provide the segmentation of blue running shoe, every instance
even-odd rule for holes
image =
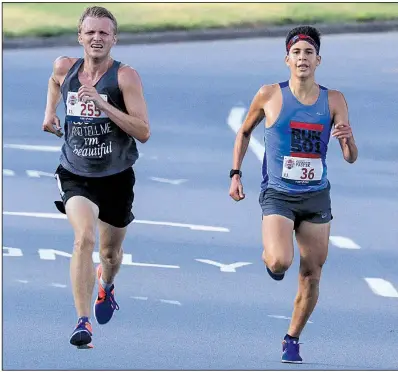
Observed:
[[[299,353],[299,342],[295,340],[283,340],[282,344],[283,346],[282,362],[285,363],[294,363],[298,364],[302,363],[302,359]]]
[[[285,273],[279,274],[273,273],[267,266],[266,269],[271,278],[277,281],[279,281],[283,279],[285,275]]]
[[[88,347],[86,348],[90,348],[93,346],[89,345],[92,339],[92,327],[88,319],[88,317],[79,317],[77,325],[70,338],[70,343],[75,346],[79,348]]]
[[[97,268],[97,273],[98,283],[99,287],[98,296],[94,304],[94,315],[97,322],[102,325],[108,323],[112,317],[115,310],[119,310],[119,307],[115,300],[114,295],[114,285],[112,285],[109,290],[105,290],[102,286],[100,281],[102,270],[101,264]]]

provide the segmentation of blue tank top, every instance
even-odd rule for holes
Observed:
[[[64,127],[65,141],[61,149],[60,163],[66,169],[72,173],[82,176],[93,177],[101,177],[119,173],[132,166],[138,158],[138,153],[135,140],[109,119],[105,113],[96,108],[93,102],[84,103],[77,100],[77,92],[81,85],[78,76],[79,70],[85,60],[81,58],[77,60],[68,72],[62,85],[61,90],[66,113]],[[112,65],[100,79],[95,86],[98,93],[109,103],[123,112],[127,113],[122,94],[118,85],[118,70],[121,62],[114,61]]]
[[[329,109],[327,88],[320,86],[319,97],[313,105],[305,105],[299,102],[290,89],[288,81],[279,83],[282,94],[282,107],[279,116],[274,124],[270,128],[265,128],[264,133],[265,148],[262,171],[263,179],[261,185],[261,191],[270,188],[291,194],[296,194],[321,190],[328,186],[326,156],[332,125],[332,120]]]

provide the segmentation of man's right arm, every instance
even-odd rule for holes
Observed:
[[[64,78],[72,64],[71,59],[67,57],[58,57],[54,62],[53,66],[53,70],[48,83],[47,102],[46,107],[45,114],[55,114],[59,102],[61,97],[61,93],[60,88]]]
[[[233,160],[233,169],[240,169],[250,141],[251,135],[253,131],[257,126],[265,117],[264,112],[264,106],[268,92],[268,87],[264,86],[258,91],[253,99],[248,112],[244,121],[242,125],[237,134],[234,147]]]
[[[237,134],[234,147],[233,156],[233,169],[240,170],[242,162],[247,150],[250,141],[251,135],[256,126],[264,119],[265,115],[264,110],[264,106],[268,99],[269,93],[269,86],[262,86],[253,99],[245,119]],[[236,174],[232,177],[229,195],[236,201],[243,200],[245,196],[239,174]]]
[[[46,106],[45,111],[45,115],[43,123],[43,130],[57,135],[58,137],[62,137],[62,133],[60,131],[61,128],[59,119],[56,115],[56,110],[59,103],[61,97],[61,93],[60,88],[65,77],[68,71],[73,63],[73,59],[66,57],[58,57],[54,62],[53,67],[53,71],[49,79],[48,86]]]

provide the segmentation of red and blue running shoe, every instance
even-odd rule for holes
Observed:
[[[90,344],[92,340],[92,327],[88,317],[79,317],[77,325],[70,338],[70,343],[75,346],[79,348],[93,348]]]
[[[94,315],[97,322],[102,325],[108,323],[112,317],[115,310],[119,310],[119,307],[115,300],[114,295],[114,284],[107,290],[103,288],[100,281],[102,270],[102,266],[98,264],[97,271],[97,276],[99,289],[97,298],[94,304]]]

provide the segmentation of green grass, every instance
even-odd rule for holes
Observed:
[[[135,32],[171,30],[186,30],[222,27],[277,25],[296,23],[304,23],[354,21],[385,20],[398,19],[398,3],[303,3],[199,3],[52,3],[5,3],[3,7],[3,35],[8,37],[23,36],[47,36],[73,33],[77,33],[77,22],[85,7],[91,5],[101,5],[110,10],[117,18],[121,31],[131,31]]]

